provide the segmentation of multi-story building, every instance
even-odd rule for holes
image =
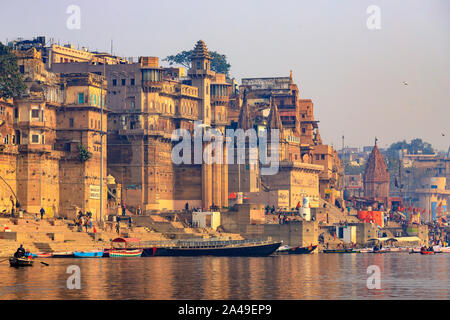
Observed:
[[[4,148],[0,151],[2,177],[8,182],[10,193],[19,203],[22,210],[36,214],[43,207],[49,217],[56,215],[71,218],[75,216],[77,210],[90,211],[100,220],[100,200],[98,196],[100,185],[100,155],[99,140],[102,135],[99,124],[100,120],[101,86],[104,86],[103,95],[106,95],[106,84],[102,76],[93,74],[61,75],[47,71],[43,62],[41,52],[33,48],[25,51],[16,51],[19,67],[24,76],[27,89],[23,97],[14,99],[14,108],[12,113],[10,103],[6,104],[8,112],[5,121],[5,128],[9,128]],[[106,168],[106,148],[104,148],[104,164]],[[106,129],[106,112],[103,118],[103,122]]]
[[[197,41],[192,58],[192,66],[187,75],[172,68],[165,69],[159,66],[159,59],[155,57],[140,57],[137,63],[110,64],[74,63],[53,63],[52,71],[67,73],[90,72],[105,74],[108,81],[108,89],[107,104],[110,111],[108,118],[108,171],[122,186],[122,200],[129,206],[140,206],[144,210],[183,209],[186,203],[193,207],[208,208],[213,205],[220,207],[228,205],[228,171],[224,164],[195,163],[178,165],[173,164],[171,155],[173,144],[171,139],[173,131],[177,129],[185,129],[194,134],[195,121],[202,122],[203,128],[212,127],[223,132],[227,122],[227,107],[231,91],[224,75],[217,74],[209,68],[211,59],[204,41]]]

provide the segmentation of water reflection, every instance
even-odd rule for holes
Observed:
[[[108,259],[48,259],[49,267],[36,262],[33,268],[11,269],[7,263],[0,264],[0,299],[196,299],[261,299],[265,300],[278,299],[450,299],[450,282],[449,277],[450,255],[442,254],[431,256],[422,256],[418,254],[393,253],[384,255],[362,254],[322,254],[242,258],[238,257],[167,257]],[[81,290],[68,290],[65,284],[69,276],[66,272],[69,265],[79,265],[81,272]],[[369,290],[366,285],[368,276],[366,268],[371,265],[377,265],[381,271],[381,290]]]

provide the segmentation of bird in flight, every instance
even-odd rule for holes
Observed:
[[[407,86],[409,84],[405,81],[403,81],[403,84]]]

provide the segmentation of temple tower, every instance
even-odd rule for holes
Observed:
[[[386,164],[377,146],[377,138],[375,144],[369,157],[367,163],[365,170],[363,179],[364,187],[364,194],[366,198],[369,198],[374,200],[378,200],[379,202],[384,204],[385,208],[388,206],[389,191],[389,187],[390,179]]]

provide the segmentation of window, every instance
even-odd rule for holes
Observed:
[[[132,78],[130,80],[130,85],[133,86],[135,85],[135,80],[136,79]]]
[[[72,127],[70,128],[74,127],[74,119],[73,118],[69,118],[69,127]]]
[[[24,74],[24,65],[20,65],[19,69],[20,71],[20,73]]]
[[[323,153],[321,156],[321,160],[325,160],[325,155]]]
[[[14,117],[17,118],[18,118],[19,115],[18,108],[15,108],[14,111]]]
[[[46,136],[42,135],[42,144],[45,144],[45,137]]]
[[[83,104],[84,102],[84,93],[79,93],[78,96],[78,104]]]
[[[306,133],[306,129],[304,128],[302,128],[302,133],[305,134]]]
[[[117,85],[117,79],[113,79],[112,83],[114,87],[115,86]]]
[[[32,143],[39,143],[39,135],[32,135]]]
[[[125,86],[126,84],[126,79],[122,79],[121,82],[122,86]]]
[[[201,62],[197,61],[197,69],[201,69]]]
[[[32,109],[31,112],[31,117],[34,118],[39,118],[39,109]]]

